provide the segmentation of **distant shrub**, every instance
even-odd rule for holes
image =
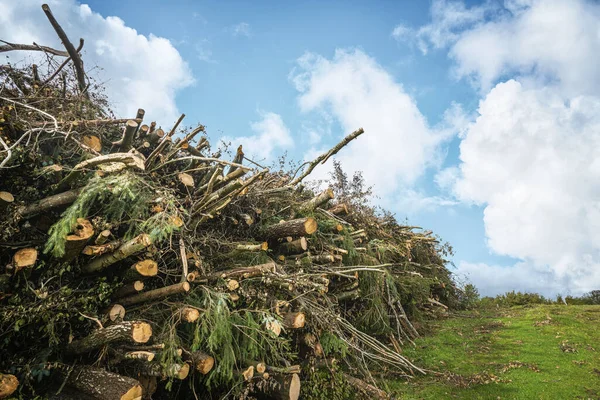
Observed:
[[[477,307],[480,300],[480,295],[476,287],[472,284],[465,284],[462,290],[458,291],[458,308],[467,310]]]
[[[568,296],[565,297],[565,301],[570,305],[600,305],[600,290],[593,290],[585,294],[580,297],[576,297]]]
[[[548,299],[541,295],[537,293],[519,292],[512,291],[510,292],[506,292],[505,294],[496,296],[495,301],[497,305],[510,307],[515,306],[531,305],[536,304],[552,304],[552,300]]]

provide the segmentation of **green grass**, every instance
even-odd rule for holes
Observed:
[[[435,323],[430,334],[418,339],[415,348],[406,348],[403,354],[417,365],[428,370],[428,374],[410,380],[388,382],[388,389],[400,399],[543,399],[600,399],[600,306],[579,306],[541,305],[462,313],[449,319]]]

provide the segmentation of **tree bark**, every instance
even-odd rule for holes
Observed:
[[[169,378],[175,378],[181,380],[185,379],[188,376],[190,368],[188,363],[177,364],[173,364],[169,366],[165,369],[162,365],[156,362],[149,363],[144,363],[139,366],[139,371],[143,374],[148,376],[152,376],[159,377],[164,379]]]
[[[131,149],[134,137],[139,125],[136,121],[132,120],[128,120],[125,125],[123,133],[122,139],[113,144],[119,145],[119,151],[122,153],[126,153]]]
[[[301,211],[306,212],[312,211],[328,202],[330,200],[334,198],[334,193],[332,189],[328,188],[313,198],[301,204],[299,208]]]
[[[70,374],[66,382],[68,386],[72,387],[83,393],[100,400],[140,400],[142,396],[142,388],[139,382],[132,378],[123,376],[101,369],[88,366],[77,366]],[[67,367],[60,368],[62,375]]]
[[[128,283],[124,285],[120,288],[115,291],[112,296],[113,299],[117,299],[128,296],[136,294],[140,292],[144,289],[144,283],[141,281],[133,281],[135,282]]]
[[[317,223],[315,219],[311,217],[303,218],[280,222],[280,223],[267,227],[264,231],[264,237],[267,239],[275,239],[289,236],[296,237],[310,235],[317,230]]]
[[[300,393],[301,382],[298,374],[270,374],[266,385],[262,385],[260,389],[268,398],[276,400],[298,400]]]
[[[243,251],[264,251],[268,250],[268,243],[266,242],[261,242],[263,243],[255,244],[240,244],[236,246],[236,250]]]
[[[40,51],[59,56],[65,57],[69,57],[69,54],[66,52],[51,48],[47,46],[34,45],[20,44],[8,43],[10,44],[5,44],[0,46],[0,53],[4,52],[13,51]]]
[[[103,255],[97,258],[82,268],[82,273],[89,274],[101,271],[111,265],[143,250],[147,247],[151,245],[151,241],[149,235],[145,234],[142,234],[129,241],[120,246],[118,250],[113,253]]]
[[[82,162],[76,165],[67,177],[66,177],[59,183],[59,187],[63,187],[78,179],[81,175],[83,170],[91,168],[103,164],[118,162],[124,163],[127,167],[134,167],[144,171],[144,162],[141,156],[130,153],[111,153],[113,154],[102,155]]]
[[[85,338],[73,341],[67,347],[67,352],[71,354],[84,354],[106,344],[119,341],[126,341],[132,343],[146,343],[152,336],[152,327],[147,323],[139,321],[126,321],[121,323],[93,331],[90,335]]]
[[[85,73],[84,74],[83,62],[77,51],[60,25],[54,17],[48,5],[43,3],[42,8],[48,19],[55,30],[73,62],[76,72],[79,88],[82,94],[84,94],[86,98],[90,98],[86,90]]]
[[[173,295],[185,293],[189,291],[190,287],[189,282],[185,282],[176,284],[152,290],[120,299],[120,304],[127,306],[160,299]]]
[[[262,275],[268,272],[276,272],[276,265],[273,261],[268,263],[247,267],[242,267],[224,271],[218,271],[211,274],[208,278],[209,280],[220,279],[218,278],[227,279],[237,279],[241,278],[245,279],[248,278]]]
[[[28,206],[23,207],[19,211],[20,215],[25,218],[47,211],[53,208],[68,205],[73,203],[77,198],[81,192],[81,188],[71,190],[51,196],[45,198],[39,201]]]
[[[308,248],[308,243],[305,237],[301,237],[291,242],[286,242],[282,243],[279,247],[279,251],[286,255],[298,254],[305,252]]]

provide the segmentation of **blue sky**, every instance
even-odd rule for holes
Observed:
[[[362,170],[381,196],[379,202],[409,222],[434,231],[454,246],[457,274],[471,279],[484,295],[513,290],[539,291],[547,295],[580,293],[600,287],[600,244],[595,230],[600,227],[600,169],[595,160],[600,141],[600,79],[596,72],[600,64],[600,5],[586,0],[394,1],[223,2],[150,0],[145,2],[56,0],[49,3],[71,37],[86,37],[85,63],[104,67],[96,74],[105,81],[117,112],[126,116],[140,106],[168,127],[181,111],[186,113],[186,124],[204,123],[213,140],[222,136],[270,162],[285,151],[294,159],[310,158],[361,125],[367,132],[340,155],[341,164],[351,170]],[[21,8],[8,0],[0,0],[0,38],[11,41],[56,44],[52,31],[47,29],[37,1],[27,0]]]

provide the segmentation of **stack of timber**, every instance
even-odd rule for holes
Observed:
[[[364,133],[359,128],[326,153],[298,168],[268,170],[247,159],[240,145],[233,157],[221,157],[224,149],[213,148],[203,125],[185,127],[183,115],[164,130],[140,109],[128,119],[114,119],[105,100],[86,76],[80,54],[84,40],[75,48],[46,4],[43,9],[67,51],[36,45],[5,44],[0,51],[45,51],[45,65],[1,66],[0,122],[0,398],[103,399],[296,398],[386,398],[377,378],[424,373],[400,353],[418,334],[413,317],[443,313],[454,305],[456,290],[445,259],[452,249],[421,228],[400,225],[392,216],[367,204],[360,176],[348,179],[337,163],[332,178],[324,188],[306,182],[312,170]]]

